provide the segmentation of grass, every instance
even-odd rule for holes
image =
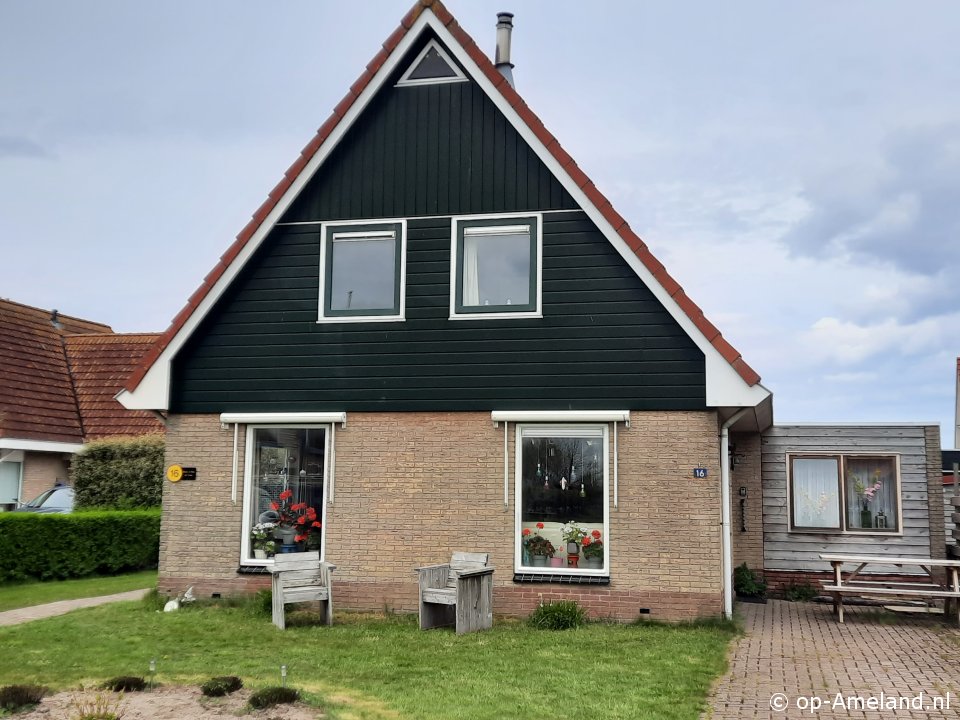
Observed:
[[[151,570],[114,576],[105,576],[55,581],[35,581],[0,584],[0,611],[4,611],[57,601],[91,597],[156,586],[157,570]]]
[[[285,632],[272,627],[269,617],[253,613],[252,605],[192,606],[173,614],[157,612],[154,599],[144,603],[121,603],[74,612],[68,615],[0,629],[0,683],[38,683],[61,689],[95,683],[118,674],[146,674],[151,657],[158,659],[157,682],[169,684],[199,684],[213,675],[236,674],[252,689],[279,684],[279,665],[288,665],[288,684],[323,706],[330,717],[345,720],[373,720],[382,718],[467,719],[575,717],[697,719],[713,679],[725,669],[727,645],[735,633],[729,626],[717,623],[676,627],[653,624],[628,625],[592,623],[580,629],[558,632],[538,631],[521,622],[498,621],[493,630],[458,637],[450,631],[419,632],[415,616],[338,615],[335,627],[291,623]]]

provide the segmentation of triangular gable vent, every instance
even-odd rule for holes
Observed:
[[[431,40],[415,59],[397,83],[397,86],[402,86],[432,84],[456,82],[466,82],[467,78],[436,40]]]

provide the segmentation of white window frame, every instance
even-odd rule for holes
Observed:
[[[610,560],[610,491],[611,487],[610,466],[609,424],[605,423],[517,423],[515,428],[514,454],[515,458],[514,476],[515,536],[514,561],[514,573],[525,574],[610,577],[611,573]],[[523,429],[532,427],[571,434],[578,432],[601,430],[601,434],[596,436],[601,439],[603,451],[602,461],[604,482],[603,525],[604,563],[601,569],[554,567],[522,566],[522,471]]]
[[[487,320],[537,318],[542,318],[543,252],[543,214],[536,212],[525,212],[523,213],[509,213],[453,216],[451,220],[451,251],[449,320]],[[481,311],[466,313],[457,311],[457,301],[458,293],[457,280],[459,263],[458,242],[460,232],[459,223],[466,222],[490,220],[499,222],[516,218],[519,225],[523,219],[536,219],[535,256],[532,260],[536,273],[536,281],[533,288],[535,295],[534,309],[514,312],[485,312]]]
[[[903,518],[903,491],[900,453],[884,452],[849,452],[805,450],[801,452],[787,452],[786,457],[787,528],[789,533],[840,536],[902,537],[904,533]],[[859,459],[895,460],[895,481],[897,505],[897,530],[888,530],[853,528],[848,527],[849,523],[847,501],[846,458]],[[838,499],[841,523],[840,528],[811,528],[794,526],[793,505],[793,460],[804,458],[834,458],[838,460],[838,482],[840,490]]]
[[[245,567],[268,567],[273,565],[273,558],[259,559],[253,558],[251,537],[253,492],[252,487],[253,481],[252,472],[254,461],[254,434],[257,429],[321,429],[325,430],[324,443],[324,470],[322,508],[320,513],[321,529],[321,561],[326,558],[327,507],[331,489],[332,476],[331,467],[333,452],[333,424],[319,423],[302,424],[301,423],[270,423],[248,424],[246,428],[242,514],[242,531],[240,551],[240,566]]]
[[[468,79],[457,63],[452,60],[450,56],[436,39],[432,39],[416,57],[395,85],[396,87],[428,85],[462,82],[467,82]],[[415,70],[431,48],[436,49],[441,58],[448,64],[455,73],[455,77],[417,79],[413,80],[408,78]]]
[[[318,324],[385,322],[401,322],[405,320],[406,273],[407,251],[407,220],[403,218],[391,219],[353,220],[324,222],[320,224],[320,242]],[[331,316],[326,315],[326,291],[328,230],[344,228],[346,234],[350,234],[348,228],[352,226],[376,226],[378,225],[389,226],[400,225],[399,250],[400,266],[398,275],[399,289],[399,312],[395,314],[357,315],[345,316],[341,315]],[[372,236],[378,231],[368,231]]]

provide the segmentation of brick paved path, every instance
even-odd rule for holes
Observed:
[[[113,602],[142,599],[149,591],[149,589],[143,589],[96,597],[60,601],[7,611],[0,612],[0,626],[15,625],[38,619],[64,614],[76,609],[95,606]]]
[[[893,616],[876,608],[845,606],[845,625],[836,624],[828,604],[791,602],[772,600],[766,605],[738,604],[738,610],[745,618],[746,635],[735,643],[730,660],[730,671],[719,681],[710,698],[711,709],[703,716],[715,720],[774,718],[960,718],[960,630],[946,624],[942,616],[924,617]],[[925,709],[865,709],[850,701],[847,707],[833,705],[839,692],[845,704],[848,696],[887,702],[886,697],[905,698],[914,703],[922,691]],[[771,708],[771,696],[782,692],[788,704],[786,711],[776,712]],[[814,710],[800,698],[821,697],[823,705]],[[934,697],[949,701],[949,708],[933,708]]]

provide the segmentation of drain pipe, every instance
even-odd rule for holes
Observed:
[[[721,543],[722,551],[722,565],[724,597],[724,615],[728,620],[733,618],[732,553],[731,512],[729,445],[729,428],[733,425],[747,412],[749,408],[742,408],[722,424],[720,432],[720,465],[721,471],[722,535]]]

